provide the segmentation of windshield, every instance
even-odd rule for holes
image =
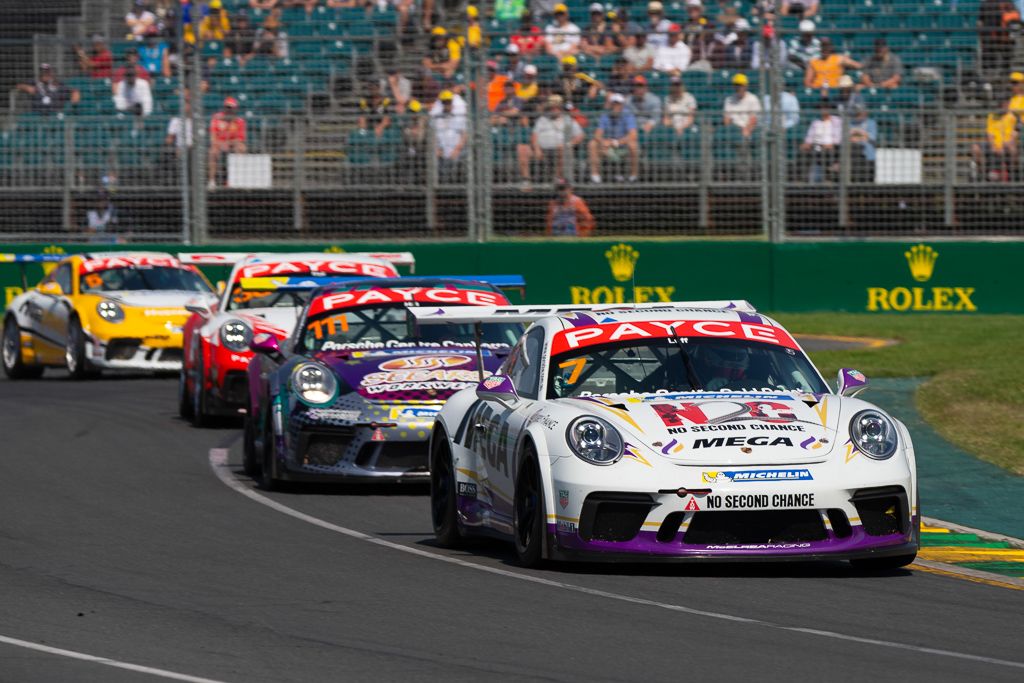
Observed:
[[[209,292],[210,288],[200,275],[189,269],[173,267],[158,267],[136,266],[123,268],[114,268],[87,273],[81,276],[80,288],[83,293],[93,292],[132,291],[163,291],[167,290],[184,291]]]
[[[303,308],[311,295],[312,289],[298,290],[246,290],[236,283],[233,287],[227,305],[227,310],[239,310],[261,308]]]
[[[687,342],[678,345],[675,339],[647,340],[595,346],[575,350],[553,357],[549,369],[548,398],[574,397],[598,394],[673,392],[682,391],[710,391],[795,390],[813,393],[829,392],[808,360],[800,351],[774,344],[740,340],[690,338]]]
[[[367,306],[339,311],[330,311],[307,319],[301,332],[300,347],[309,351],[326,351],[350,348],[372,348],[393,343],[422,343],[428,345],[473,345],[475,341],[473,324],[417,326],[408,314],[404,303],[381,306]],[[481,341],[484,346],[513,346],[522,332],[521,325],[513,323],[483,323]]]

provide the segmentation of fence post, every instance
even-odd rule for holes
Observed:
[[[198,35],[193,50],[192,68],[189,81],[192,104],[192,113],[193,145],[191,157],[192,162],[193,216],[193,239],[195,244],[206,244],[208,240],[207,205],[207,157],[209,145],[208,130],[204,123],[203,100],[201,86],[202,63],[201,58],[201,45]]]
[[[293,229],[297,234],[304,229],[304,196],[303,192],[305,176],[305,167],[304,163],[306,147],[306,124],[305,117],[300,114],[294,118],[293,137],[295,141],[293,171]]]
[[[71,231],[75,228],[72,224],[72,200],[71,189],[74,179],[74,148],[73,123],[69,117],[65,117],[63,123],[63,171],[62,194],[62,223],[65,231]]]
[[[702,116],[703,124],[700,128],[700,168],[698,201],[699,205],[699,225],[702,230],[707,230],[710,226],[709,188],[712,180],[713,161],[711,157],[712,139],[713,128],[711,123],[713,114],[707,113]]]
[[[955,211],[955,194],[954,189],[956,182],[956,140],[957,118],[956,113],[944,110],[943,114],[944,130],[944,190],[943,194],[944,204],[944,224],[947,229],[952,228],[956,220]]]
[[[191,152],[197,140],[195,123],[191,107],[191,94],[187,86],[185,62],[184,57],[185,53],[184,28],[183,22],[179,21],[176,38],[178,54],[181,58],[177,70],[180,129],[180,139],[175,141],[174,152],[177,156],[181,197],[181,232],[183,244],[188,245],[192,243],[191,196],[191,189],[189,181]],[[105,21],[109,10],[109,3],[103,3]],[[105,30],[109,29],[109,21],[105,25]]]
[[[847,231],[850,225],[849,214],[849,189],[851,165],[851,153],[849,137],[850,124],[848,107],[844,107],[841,116],[840,167],[838,194],[838,219],[840,230]]]
[[[432,233],[436,233],[437,227],[437,201],[436,197],[438,182],[438,166],[436,142],[433,121],[428,114],[426,120],[425,142],[426,168],[425,199],[426,223]]]

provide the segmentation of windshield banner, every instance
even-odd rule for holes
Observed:
[[[572,328],[555,334],[552,341],[551,356],[556,355],[579,348],[623,341],[678,337],[682,340],[692,337],[734,339],[741,339],[778,345],[794,349],[799,348],[794,340],[785,330],[762,324],[717,320],[663,320],[654,321],[613,322]]]
[[[411,302],[444,305],[473,305],[477,306],[498,305],[508,305],[508,300],[500,293],[483,290],[471,290],[451,288],[437,288],[409,287],[407,288],[377,288],[366,290],[352,290],[336,292],[319,297],[310,304],[308,316],[313,316],[324,312],[377,304],[383,305],[397,303]]]

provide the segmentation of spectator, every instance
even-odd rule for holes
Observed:
[[[709,71],[712,67],[710,62],[713,33],[712,27],[704,15],[704,7],[701,0],[688,0],[686,4],[687,20],[683,27],[683,40],[691,50],[691,68]]]
[[[380,80],[370,80],[365,84],[366,94],[359,102],[359,109],[358,128],[365,130],[373,129],[375,139],[380,140],[391,123],[390,113],[392,108],[392,100],[383,94]]]
[[[545,43],[545,39],[539,27],[533,23],[532,14],[527,9],[521,16],[518,30],[511,37],[510,42],[518,48],[521,55],[528,58],[539,54],[543,51]]]
[[[611,29],[609,23],[606,19],[603,5],[596,2],[591,4],[589,8],[590,22],[582,34],[580,45],[580,50],[588,56],[598,58],[615,51],[610,38]]]
[[[510,79],[506,79],[503,84],[503,97],[492,110],[492,114],[490,119],[492,126],[514,126],[525,110],[525,103],[515,92],[515,82]]]
[[[518,45],[510,42],[505,49],[507,57],[507,61],[504,72],[508,78],[514,81],[518,81],[522,79],[527,64],[520,58],[520,50]]]
[[[135,0],[133,7],[125,16],[125,24],[128,30],[127,38],[141,41],[148,33],[150,28],[156,26],[156,16],[148,8],[148,3],[144,0]]]
[[[621,24],[626,35],[636,35],[645,32],[642,26],[637,22],[630,19],[628,12],[628,8],[624,6],[620,6],[615,11],[616,21]]]
[[[95,203],[92,208],[88,209],[86,213],[87,231],[94,234],[99,233],[104,233],[116,227],[118,222],[117,211],[110,194],[106,189],[101,189],[96,198]]]
[[[199,34],[202,41],[218,41],[223,40],[231,28],[228,12],[223,7],[222,0],[210,0],[208,5],[203,6]]]
[[[667,44],[657,49],[653,65],[655,70],[671,75],[680,75],[690,65],[691,53],[690,47],[681,39],[682,30],[678,24],[670,24]]]
[[[649,92],[647,80],[643,75],[636,75],[632,81],[632,91],[627,103],[627,107],[633,114],[640,130],[644,133],[649,133],[661,122],[662,114],[662,104],[660,98]]]
[[[630,74],[641,74],[651,70],[653,67],[654,59],[657,52],[656,48],[648,43],[646,33],[639,33],[631,37],[630,43],[623,52],[623,56],[627,63],[627,69]]]
[[[988,114],[986,124],[986,143],[984,147],[977,144],[972,145],[972,155],[977,166],[982,169],[985,177],[992,182],[1004,182],[1017,175],[1019,150],[1018,143],[1017,119],[1009,109],[1009,100],[1003,100],[999,105],[998,111]]]
[[[664,111],[663,125],[672,129],[676,136],[682,135],[694,122],[694,115],[698,107],[695,97],[690,93],[686,91],[682,78],[677,75],[670,79],[669,91],[664,103],[663,111]]]
[[[780,92],[780,102],[781,122],[784,130],[789,130],[798,125],[800,117],[800,108],[799,101],[789,87]],[[770,115],[771,111],[771,98],[769,94],[763,96],[763,110],[765,117],[765,125],[771,125]]]
[[[845,68],[853,68],[858,69],[862,68],[862,64],[846,56],[835,53],[831,39],[826,37],[821,39],[821,56],[811,60],[806,70],[804,82],[806,87],[815,88],[833,88],[838,87],[840,78],[844,75]]]
[[[124,79],[129,72],[134,73],[138,79],[150,81],[150,74],[139,62],[139,55],[138,51],[135,47],[131,47],[126,51],[124,59],[124,65],[118,68],[113,72],[112,83],[112,89],[116,91],[117,84]]]
[[[465,31],[465,42],[469,49],[474,50],[479,50],[483,45],[483,30],[480,21],[478,8],[474,5],[468,5],[466,8],[466,19],[467,25]]]
[[[903,72],[902,60],[890,51],[885,38],[879,37],[874,41],[874,51],[871,57],[866,61],[860,82],[866,86],[888,89],[897,88],[901,83]]]
[[[567,180],[559,179],[555,184],[557,195],[549,204],[547,215],[547,234],[552,235],[585,237],[591,235],[595,227],[595,220],[586,203],[583,199],[573,193],[571,185]]]
[[[146,71],[150,78],[163,76],[168,79],[171,75],[171,71],[169,55],[169,47],[158,31],[154,27],[146,37],[145,41],[138,49],[139,65]]]
[[[100,34],[94,34],[91,41],[91,49],[88,53],[80,46],[75,47],[76,55],[81,70],[91,78],[110,78],[112,74],[113,62],[113,57],[103,38]]]
[[[836,152],[841,142],[842,130],[842,124],[838,117],[832,116],[831,109],[827,101],[823,100],[820,106],[820,117],[811,123],[801,147],[807,161],[808,172],[806,181],[813,184],[823,182],[828,174],[834,172],[836,164]]]
[[[816,28],[813,21],[804,19],[799,24],[799,36],[791,39],[788,46],[787,55],[789,63],[801,69],[806,70],[812,60],[821,57],[821,42],[814,34]]]
[[[744,70],[752,68],[753,60],[754,42],[750,38],[750,25],[744,18],[737,18],[731,26],[732,31],[729,35],[727,42],[723,41],[717,48],[715,52],[715,63],[717,67],[732,70]]]
[[[256,33],[251,23],[247,12],[243,9],[236,14],[232,25],[232,29],[224,41],[223,56],[228,59],[233,58],[238,59],[240,64],[244,65],[252,55],[252,49]]]
[[[851,112],[856,109],[866,108],[866,103],[862,95],[855,87],[854,81],[850,75],[846,74],[839,78],[838,87],[837,108],[840,113]]]
[[[592,99],[596,97],[600,84],[592,77],[578,70],[576,56],[568,55],[561,59],[561,71],[558,84],[558,94],[564,98],[565,102],[579,107],[587,99]]]
[[[461,57],[461,48],[457,40],[449,37],[447,32],[443,27],[437,26],[431,30],[430,52],[421,62],[427,73],[447,79],[452,78],[459,64]]]
[[[249,0],[249,4],[251,8],[259,10],[271,10],[276,8],[280,2],[280,0]]]
[[[553,168],[556,176],[563,176],[567,160],[570,165],[574,156],[573,149],[584,140],[584,132],[578,122],[564,112],[564,99],[558,95],[552,95],[546,101],[543,115],[537,118],[531,136],[529,145],[522,144],[517,147],[517,153],[522,189],[526,190],[530,189],[530,161],[542,162],[546,167]]]
[[[655,0],[647,4],[648,23],[647,26],[647,42],[655,49],[659,48],[668,44],[668,33],[670,22],[664,16],[664,10],[662,2]]]
[[[524,67],[522,81],[516,83],[516,95],[525,101],[530,100],[538,95],[539,89],[537,81],[537,68],[534,64],[529,64]]]
[[[725,124],[738,127],[744,140],[749,140],[757,125],[758,117],[762,110],[761,104],[757,97],[748,91],[749,80],[745,74],[735,74],[731,80],[734,87],[734,94],[726,98],[723,107],[723,119]]]
[[[628,153],[630,164],[629,182],[637,181],[639,170],[639,145],[636,119],[632,112],[625,107],[625,97],[615,92],[609,99],[609,110],[601,115],[598,126],[589,145],[589,158],[592,183],[602,183],[601,171],[601,161],[620,163]]]
[[[982,67],[985,71],[1002,73],[1007,70],[1015,41],[1010,29],[1020,27],[1021,15],[1014,3],[1004,0],[983,0],[979,9],[980,38],[982,62]]]
[[[191,98],[186,90],[185,97],[184,110],[183,114],[172,117],[168,124],[165,140],[165,145],[174,150],[176,156],[180,156],[186,149],[190,149],[193,145],[193,132],[191,114]]]
[[[626,23],[618,11],[608,11],[605,15],[606,24],[608,27],[606,34],[605,43],[607,54],[617,54],[622,52],[630,43],[630,34],[627,32]]]
[[[782,0],[780,11],[781,14],[787,16],[795,16],[807,19],[813,17],[818,13],[819,7],[819,0]]]
[[[521,18],[523,13],[526,8],[525,0],[495,0],[494,7],[494,18],[500,22],[512,22]]]
[[[1011,96],[1009,102],[1009,110],[1017,116],[1019,121],[1024,125],[1024,72],[1016,71],[1010,74]]]
[[[255,33],[255,38],[251,54],[258,55],[266,55],[281,59],[287,58],[289,54],[289,48],[286,34],[283,30],[281,17],[282,13],[281,8],[274,6]]]
[[[113,98],[116,109],[122,113],[129,113],[139,117],[149,116],[152,112],[153,102],[150,86],[148,81],[141,79],[132,71],[128,71],[123,79],[115,85]]]
[[[466,117],[468,113],[468,103],[461,95],[452,88],[447,88],[441,92],[450,92],[451,109],[452,113],[457,116]],[[439,95],[430,108],[429,113],[430,117],[436,117],[442,115],[445,111],[443,102]]]
[[[208,166],[209,170],[209,186],[212,190],[217,186],[218,164],[220,157],[226,153],[246,154],[247,131],[245,119],[238,115],[238,101],[233,97],[227,97],[224,101],[222,110],[211,117],[210,128],[210,140]]]
[[[442,110],[436,114],[431,113],[431,118],[435,141],[435,152],[438,159],[438,170],[441,183],[457,182],[461,167],[462,155],[467,139],[467,123],[465,113],[457,114],[454,110],[454,93],[450,90],[445,90],[440,93],[438,100]]]
[[[412,84],[410,80],[403,75],[397,65],[391,65],[387,70],[385,78],[381,80],[380,87],[395,103],[396,110],[400,111],[404,111],[412,96]]]
[[[773,15],[769,15],[762,26],[759,36],[752,41],[752,45],[750,65],[750,69],[759,69],[763,66],[770,69],[771,48],[776,44],[778,48],[778,62],[783,65],[787,64],[788,60],[786,43],[777,37]]]
[[[32,96],[32,110],[36,113],[43,114],[62,113],[67,103],[77,104],[80,100],[80,92],[76,89],[70,88],[57,79],[50,65],[44,62],[40,67],[40,72],[37,80],[33,84],[23,83],[16,86],[18,90]]]
[[[548,54],[560,58],[567,55],[575,55],[578,51],[581,38],[581,29],[570,20],[567,6],[562,3],[554,5],[554,21],[545,28],[545,49]]]
[[[603,84],[603,91],[605,99],[613,93],[618,92],[626,92],[630,87],[634,74],[628,63],[624,57],[617,57],[611,67],[609,75],[607,79]]]
[[[874,182],[874,167],[876,156],[876,143],[878,135],[877,121],[869,117],[867,108],[861,107],[853,110],[853,120],[850,124],[849,133],[849,138],[851,145],[851,172],[854,182]]]

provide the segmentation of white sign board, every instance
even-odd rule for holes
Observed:
[[[229,154],[227,165],[228,176],[227,185],[232,188],[253,189],[266,189],[272,187],[272,160],[269,154]]]
[[[875,173],[875,184],[920,184],[922,180],[922,154],[920,150],[912,149],[884,149],[880,148],[876,150]]]

